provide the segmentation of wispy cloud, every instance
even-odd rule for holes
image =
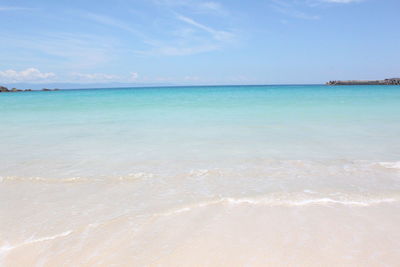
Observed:
[[[177,0],[153,0],[163,12],[158,17],[158,22],[155,27],[155,32],[161,31],[164,38],[160,39],[160,35],[155,38],[145,38],[144,43],[150,46],[150,49],[135,50],[136,55],[150,55],[157,56],[161,55],[168,56],[186,56],[209,52],[218,50],[232,42],[237,38],[236,34],[232,31],[228,30],[219,29],[224,22],[218,21],[219,26],[210,25],[210,20],[201,12],[202,10],[223,12],[223,8],[221,4],[212,1],[202,2],[186,0],[187,1]],[[203,18],[209,22],[207,23],[198,22]],[[191,15],[184,15],[179,11],[183,11]]]
[[[215,2],[210,1],[206,2],[202,2],[197,5],[195,12],[200,13],[206,13],[216,15],[225,16],[229,15],[229,13],[227,9],[221,4],[219,2]]]
[[[143,44],[150,46],[149,49],[141,51],[135,51],[136,54],[145,55],[155,55],[178,56],[182,56],[189,55],[211,51],[217,48],[215,45],[205,44],[190,45],[193,35],[193,31],[184,37],[178,35],[176,30],[174,34],[185,40],[178,39],[178,40],[172,38],[171,40],[166,39],[160,40],[152,38],[128,25],[128,24],[120,20],[107,16],[91,13],[87,13],[84,17],[101,24],[117,28],[131,33],[138,37]],[[182,16],[178,16],[178,19],[190,25],[203,30],[209,33],[217,40],[227,40],[231,35],[227,32],[219,31],[201,24],[187,17]]]
[[[214,39],[221,41],[226,41],[231,40],[234,36],[234,34],[230,32],[225,31],[217,30],[205,25],[198,22],[197,22],[191,18],[181,15],[177,15],[177,18],[182,21],[197,28],[209,33],[213,36]]]
[[[342,4],[346,4],[359,3],[366,1],[364,0],[303,0],[304,3],[308,6],[312,8],[314,7],[318,7],[322,5],[327,5],[331,4],[333,5],[338,4],[338,5]],[[273,0],[276,1],[280,1],[278,0]],[[300,3],[302,2],[297,2]]]
[[[311,15],[301,11],[291,8],[283,8],[278,6],[274,6],[275,10],[285,15],[295,18],[309,20],[316,20],[320,19],[320,16],[316,15]]]
[[[120,45],[119,41],[109,36],[101,36],[90,34],[75,34],[58,32],[56,33],[50,33],[42,34],[38,33],[30,35],[16,36],[9,35],[3,37],[3,42],[12,43],[14,48],[19,50],[24,53],[24,58],[9,57],[6,52],[1,50],[4,45],[0,43],[0,54],[3,60],[3,63],[10,62],[9,64],[14,64],[20,61],[28,61],[43,60],[49,64],[53,64],[57,62],[56,66],[60,68],[72,69],[85,69],[103,65],[115,59]]]
[[[82,15],[85,18],[104,25],[109,26],[123,30],[131,33],[141,38],[146,38],[146,37],[141,31],[137,30],[129,24],[115,18],[108,16],[99,14],[91,13],[86,13]]]
[[[222,5],[220,3],[216,2],[204,2],[199,4],[199,6],[202,8],[210,10],[218,11],[222,10]]]
[[[153,17],[141,17],[150,21],[141,21],[142,27],[128,23],[122,19],[100,14],[88,12],[81,12],[80,17],[94,22],[103,25],[128,32],[136,36],[138,40],[144,48],[140,50],[136,49],[135,52],[138,55],[151,55],[184,56],[218,50],[223,44],[234,40],[236,36],[232,31],[217,29],[217,27],[212,26],[201,23],[190,16],[182,15],[181,11],[187,12],[198,17],[204,17],[204,13],[211,14],[226,15],[225,9],[220,3],[213,1],[173,0],[153,0],[151,3],[155,4],[158,8],[159,12],[156,23]],[[143,32],[143,24],[148,31]],[[151,26],[151,31],[148,30]]]
[[[199,22],[189,17],[178,14],[176,14],[176,19],[179,21],[184,23],[184,27],[173,31],[173,38],[169,40],[148,40],[145,42],[153,48],[143,51],[136,51],[137,54],[144,55],[154,55],[177,56],[185,56],[209,52],[218,50],[234,40],[235,40],[236,35],[229,31],[219,30]]]
[[[280,13],[288,16],[291,17],[299,19],[312,20],[317,20],[321,17],[317,15],[312,15],[305,12],[299,9],[299,7],[295,4],[298,2],[293,2],[278,0],[273,0],[273,4],[271,6],[273,9]]]
[[[198,54],[217,50],[220,48],[218,45],[211,44],[189,45],[179,45],[161,44],[157,44],[159,45],[154,45],[151,49],[143,51],[135,51],[136,54],[141,55],[149,55],[156,56],[154,55],[175,56],[185,56]]]
[[[204,13],[216,15],[226,15],[229,13],[224,7],[221,3],[214,1],[203,1],[183,0],[153,0],[154,3],[160,6],[175,7],[181,7],[185,8],[189,11],[196,13]]]

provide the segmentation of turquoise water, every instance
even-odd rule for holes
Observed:
[[[27,92],[15,94],[2,94],[0,98],[1,125],[0,140],[0,156],[7,164],[2,165],[0,171],[8,175],[45,175],[46,173],[29,166],[38,162],[45,167],[55,169],[61,174],[67,172],[89,175],[94,168],[99,171],[107,164],[106,172],[116,172],[124,174],[120,168],[126,165],[134,165],[139,169],[141,164],[166,165],[179,161],[209,164],[221,160],[223,165],[227,159],[241,161],[260,159],[288,159],[292,160],[313,159],[386,160],[397,160],[400,156],[400,88],[393,86],[370,86],[332,87],[311,85],[307,86],[246,86],[202,87],[135,88],[123,89],[69,90],[54,92]]]
[[[303,85],[299,86],[256,86],[188,87],[70,90],[44,92],[0,93],[0,266],[289,266],[397,266],[400,261],[400,213],[400,86],[336,86]]]

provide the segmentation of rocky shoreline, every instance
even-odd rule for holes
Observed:
[[[400,78],[390,78],[392,79],[378,80],[359,80],[339,81],[330,81],[325,84],[328,85],[400,85]]]
[[[6,88],[8,87],[0,86],[0,93],[18,92],[22,92],[39,91],[57,91],[61,89],[50,89],[44,88],[40,90],[24,89],[20,89],[14,88],[10,89]]]

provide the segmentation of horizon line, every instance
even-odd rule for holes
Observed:
[[[137,89],[144,88],[165,88],[188,87],[233,87],[250,86],[254,87],[259,86],[290,86],[321,85],[326,85],[323,83],[290,83],[286,84],[274,83],[269,84],[194,84],[190,85],[176,84],[177,85],[171,84],[162,84],[158,85],[152,84],[146,85],[142,85],[134,86],[136,85],[129,86],[107,87],[93,87],[71,88],[59,88],[55,87],[55,88],[44,87],[41,89],[32,89],[32,91],[40,91],[44,89],[72,90],[85,90],[108,89],[120,89],[139,88]],[[17,89],[21,89],[23,88],[18,88],[14,87]],[[9,86],[10,84],[4,84]],[[25,89],[30,89],[29,87]],[[18,83],[13,84],[17,85]],[[73,84],[75,83],[70,83]],[[8,86],[3,86],[6,87]]]

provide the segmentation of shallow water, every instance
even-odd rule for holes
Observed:
[[[222,87],[193,87],[79,90],[48,92],[26,92],[0,95],[0,265],[8,266],[168,266],[396,266],[400,259],[400,141],[400,86],[353,86],[349,87],[303,86],[228,86]]]

